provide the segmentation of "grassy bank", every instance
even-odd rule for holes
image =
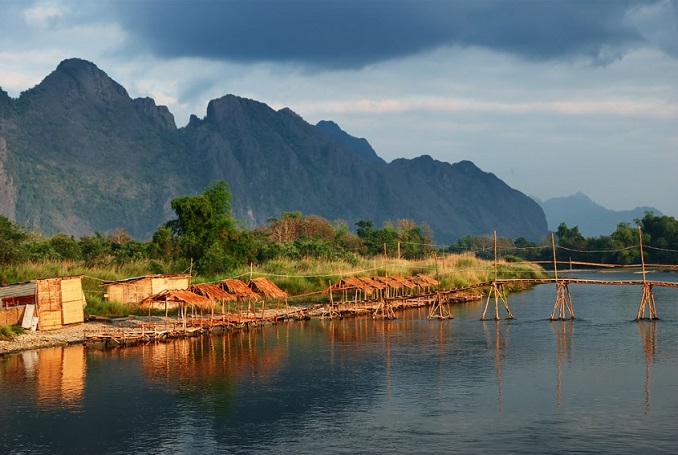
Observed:
[[[383,257],[363,259],[351,263],[343,261],[327,261],[315,259],[291,260],[273,260],[257,266],[244,266],[227,276],[193,276],[193,283],[217,282],[225,278],[237,278],[245,280],[258,277],[267,277],[288,293],[295,303],[313,303],[327,301],[327,296],[321,291],[341,279],[350,276],[411,276],[423,273],[439,280],[441,289],[457,287],[493,280],[494,276],[494,262],[480,259],[470,254],[447,254],[415,261]],[[137,309],[105,300],[101,282],[153,274],[154,266],[147,261],[130,262],[122,265],[100,266],[86,266],[84,262],[43,261],[0,266],[0,277],[5,284],[27,281],[32,279],[74,275],[84,276],[82,283],[87,302],[86,313],[113,316],[123,316],[131,312],[140,313]],[[538,265],[516,262],[499,261],[496,275],[500,279],[525,278],[536,278],[546,276]],[[521,290],[517,287],[509,291]]]

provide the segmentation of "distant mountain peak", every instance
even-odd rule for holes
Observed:
[[[542,201],[535,198],[544,211],[550,231],[555,231],[560,223],[564,223],[569,227],[579,227],[579,231],[586,237],[597,237],[610,234],[615,231],[619,223],[632,223],[634,219],[641,219],[646,211],[651,211],[661,216],[661,212],[652,207],[639,207],[629,210],[616,211],[607,208],[595,202],[588,196],[580,191],[569,196],[561,197],[555,197]]]
[[[365,138],[357,138],[349,134],[340,128],[339,125],[332,121],[322,120],[316,124],[316,127],[332,137],[340,143],[346,148],[364,161],[370,162],[385,163],[385,162],[382,158],[378,156],[376,152]]]

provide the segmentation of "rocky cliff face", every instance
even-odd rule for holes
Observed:
[[[192,117],[187,127],[176,129],[172,113],[149,98],[131,99],[125,89],[88,61],[73,59],[62,62],[43,82],[14,101],[0,91],[0,137],[5,138],[4,161],[0,161],[0,193],[7,202],[0,209],[18,222],[51,233],[59,231],[76,235],[122,228],[138,238],[147,238],[163,222],[172,216],[168,201],[179,195],[200,193],[212,179],[226,179],[232,190],[234,215],[253,227],[287,210],[345,220],[351,228],[358,220],[370,220],[377,226],[389,219],[411,218],[418,223],[428,223],[439,242],[450,242],[465,234],[489,234],[495,229],[505,236],[537,239],[547,233],[544,215],[535,202],[468,162],[451,165],[425,157],[396,160],[389,164],[380,159],[365,140],[353,138],[333,124],[321,128],[311,125],[289,109],[275,111],[263,103],[230,95],[209,102],[206,118]]]
[[[6,168],[6,165],[8,157],[7,145],[4,138],[0,137],[0,215],[1,215],[13,221],[16,217],[16,192],[13,180]]]

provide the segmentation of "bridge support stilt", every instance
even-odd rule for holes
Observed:
[[[550,316],[550,320],[566,320],[565,310],[569,311],[570,319],[574,319],[574,313],[573,311],[571,295],[568,288],[568,282],[556,282],[556,297],[551,315]]]
[[[637,312],[636,321],[646,319],[645,315],[647,310],[648,319],[650,320],[657,319],[655,300],[652,289],[652,284],[645,282],[643,285],[643,291],[640,304]]]
[[[388,319],[397,319],[391,303],[389,299],[382,299],[373,313],[373,318]]]
[[[488,308],[491,297],[494,295],[495,309],[495,317],[490,319],[496,320],[500,320],[499,313],[499,309],[498,305],[500,298],[507,312],[507,319],[514,319],[514,318],[509,308],[505,294],[502,287],[495,281],[493,281],[486,302],[482,317],[481,316],[481,321],[488,320],[485,316]]]
[[[431,307],[429,312],[428,319],[434,319],[434,318],[442,320],[445,319],[453,319],[454,317],[450,311],[449,308],[444,300],[441,296],[439,292],[436,292],[436,298],[434,303]]]

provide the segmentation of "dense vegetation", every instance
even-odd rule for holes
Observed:
[[[622,265],[637,265],[641,263],[640,242],[642,237],[643,249],[643,258],[646,264],[678,265],[678,220],[669,216],[656,216],[651,212],[646,212],[644,218],[635,220],[635,228],[627,223],[620,223],[614,232],[606,236],[585,238],[576,226],[570,228],[565,223],[561,223],[555,233],[557,261],[567,261]],[[538,244],[521,238],[514,240],[500,237],[497,241],[499,255],[508,260],[553,261],[553,253],[550,237]],[[489,259],[493,254],[493,239],[488,236],[465,236],[453,245],[444,250],[448,252],[472,251],[479,257]]]
[[[440,247],[433,244],[431,229],[408,220],[387,221],[380,230],[367,220],[359,221],[353,234],[343,222],[332,222],[315,215],[305,216],[298,212],[283,213],[277,218],[271,218],[266,225],[253,230],[242,227],[232,215],[230,187],[224,180],[210,183],[201,195],[175,198],[171,202],[176,218],[158,227],[150,240],[140,242],[123,231],[76,238],[62,234],[43,237],[0,216],[0,285],[53,276],[84,275],[83,286],[88,302],[87,313],[124,316],[131,308],[104,300],[101,282],[155,273],[192,272],[194,282],[216,281],[225,277],[267,276],[292,295],[310,301],[326,299],[317,292],[342,277],[357,275],[412,275],[423,273],[439,277],[442,287],[462,286],[491,280],[493,275],[494,241],[493,236],[465,236],[451,246]],[[622,222],[611,235],[585,239],[576,226],[570,229],[563,222],[555,232],[557,260],[627,265],[640,263],[638,226],[642,234],[644,257],[647,264],[678,264],[678,221],[668,216],[658,217],[649,212],[632,227]],[[553,261],[550,237],[538,244],[524,239],[497,238],[500,278],[529,278],[541,276],[541,268],[520,261]]]
[[[176,273],[190,270],[204,277],[224,276],[253,266],[264,267],[277,261],[312,259],[358,266],[362,260],[377,257],[414,260],[430,258],[434,253],[472,253],[482,259],[492,259],[494,254],[494,239],[489,236],[465,236],[451,246],[438,247],[432,243],[433,234],[427,226],[418,226],[410,220],[387,222],[380,230],[367,220],[358,221],[355,235],[345,223],[329,221],[316,215],[305,216],[298,212],[284,213],[277,218],[271,218],[265,226],[252,230],[242,227],[232,215],[230,190],[226,181],[217,181],[210,184],[201,195],[175,198],[170,202],[177,217],[157,228],[151,239],[143,242],[134,240],[124,231],[76,238],[62,234],[46,237],[30,231],[0,216],[0,263],[5,265],[31,262],[78,263],[87,268],[124,269],[136,264],[129,273]],[[640,260],[638,229],[622,222],[611,235],[584,239],[576,226],[571,228],[562,223],[555,232],[558,260],[618,264],[638,264]],[[642,233],[645,263],[678,264],[678,220],[667,216],[658,217],[649,212],[636,222]],[[539,244],[523,239],[498,238],[498,254],[507,261],[530,260],[550,261],[553,257],[550,241],[547,237]],[[14,276],[6,271],[0,275],[1,285],[26,277]]]

